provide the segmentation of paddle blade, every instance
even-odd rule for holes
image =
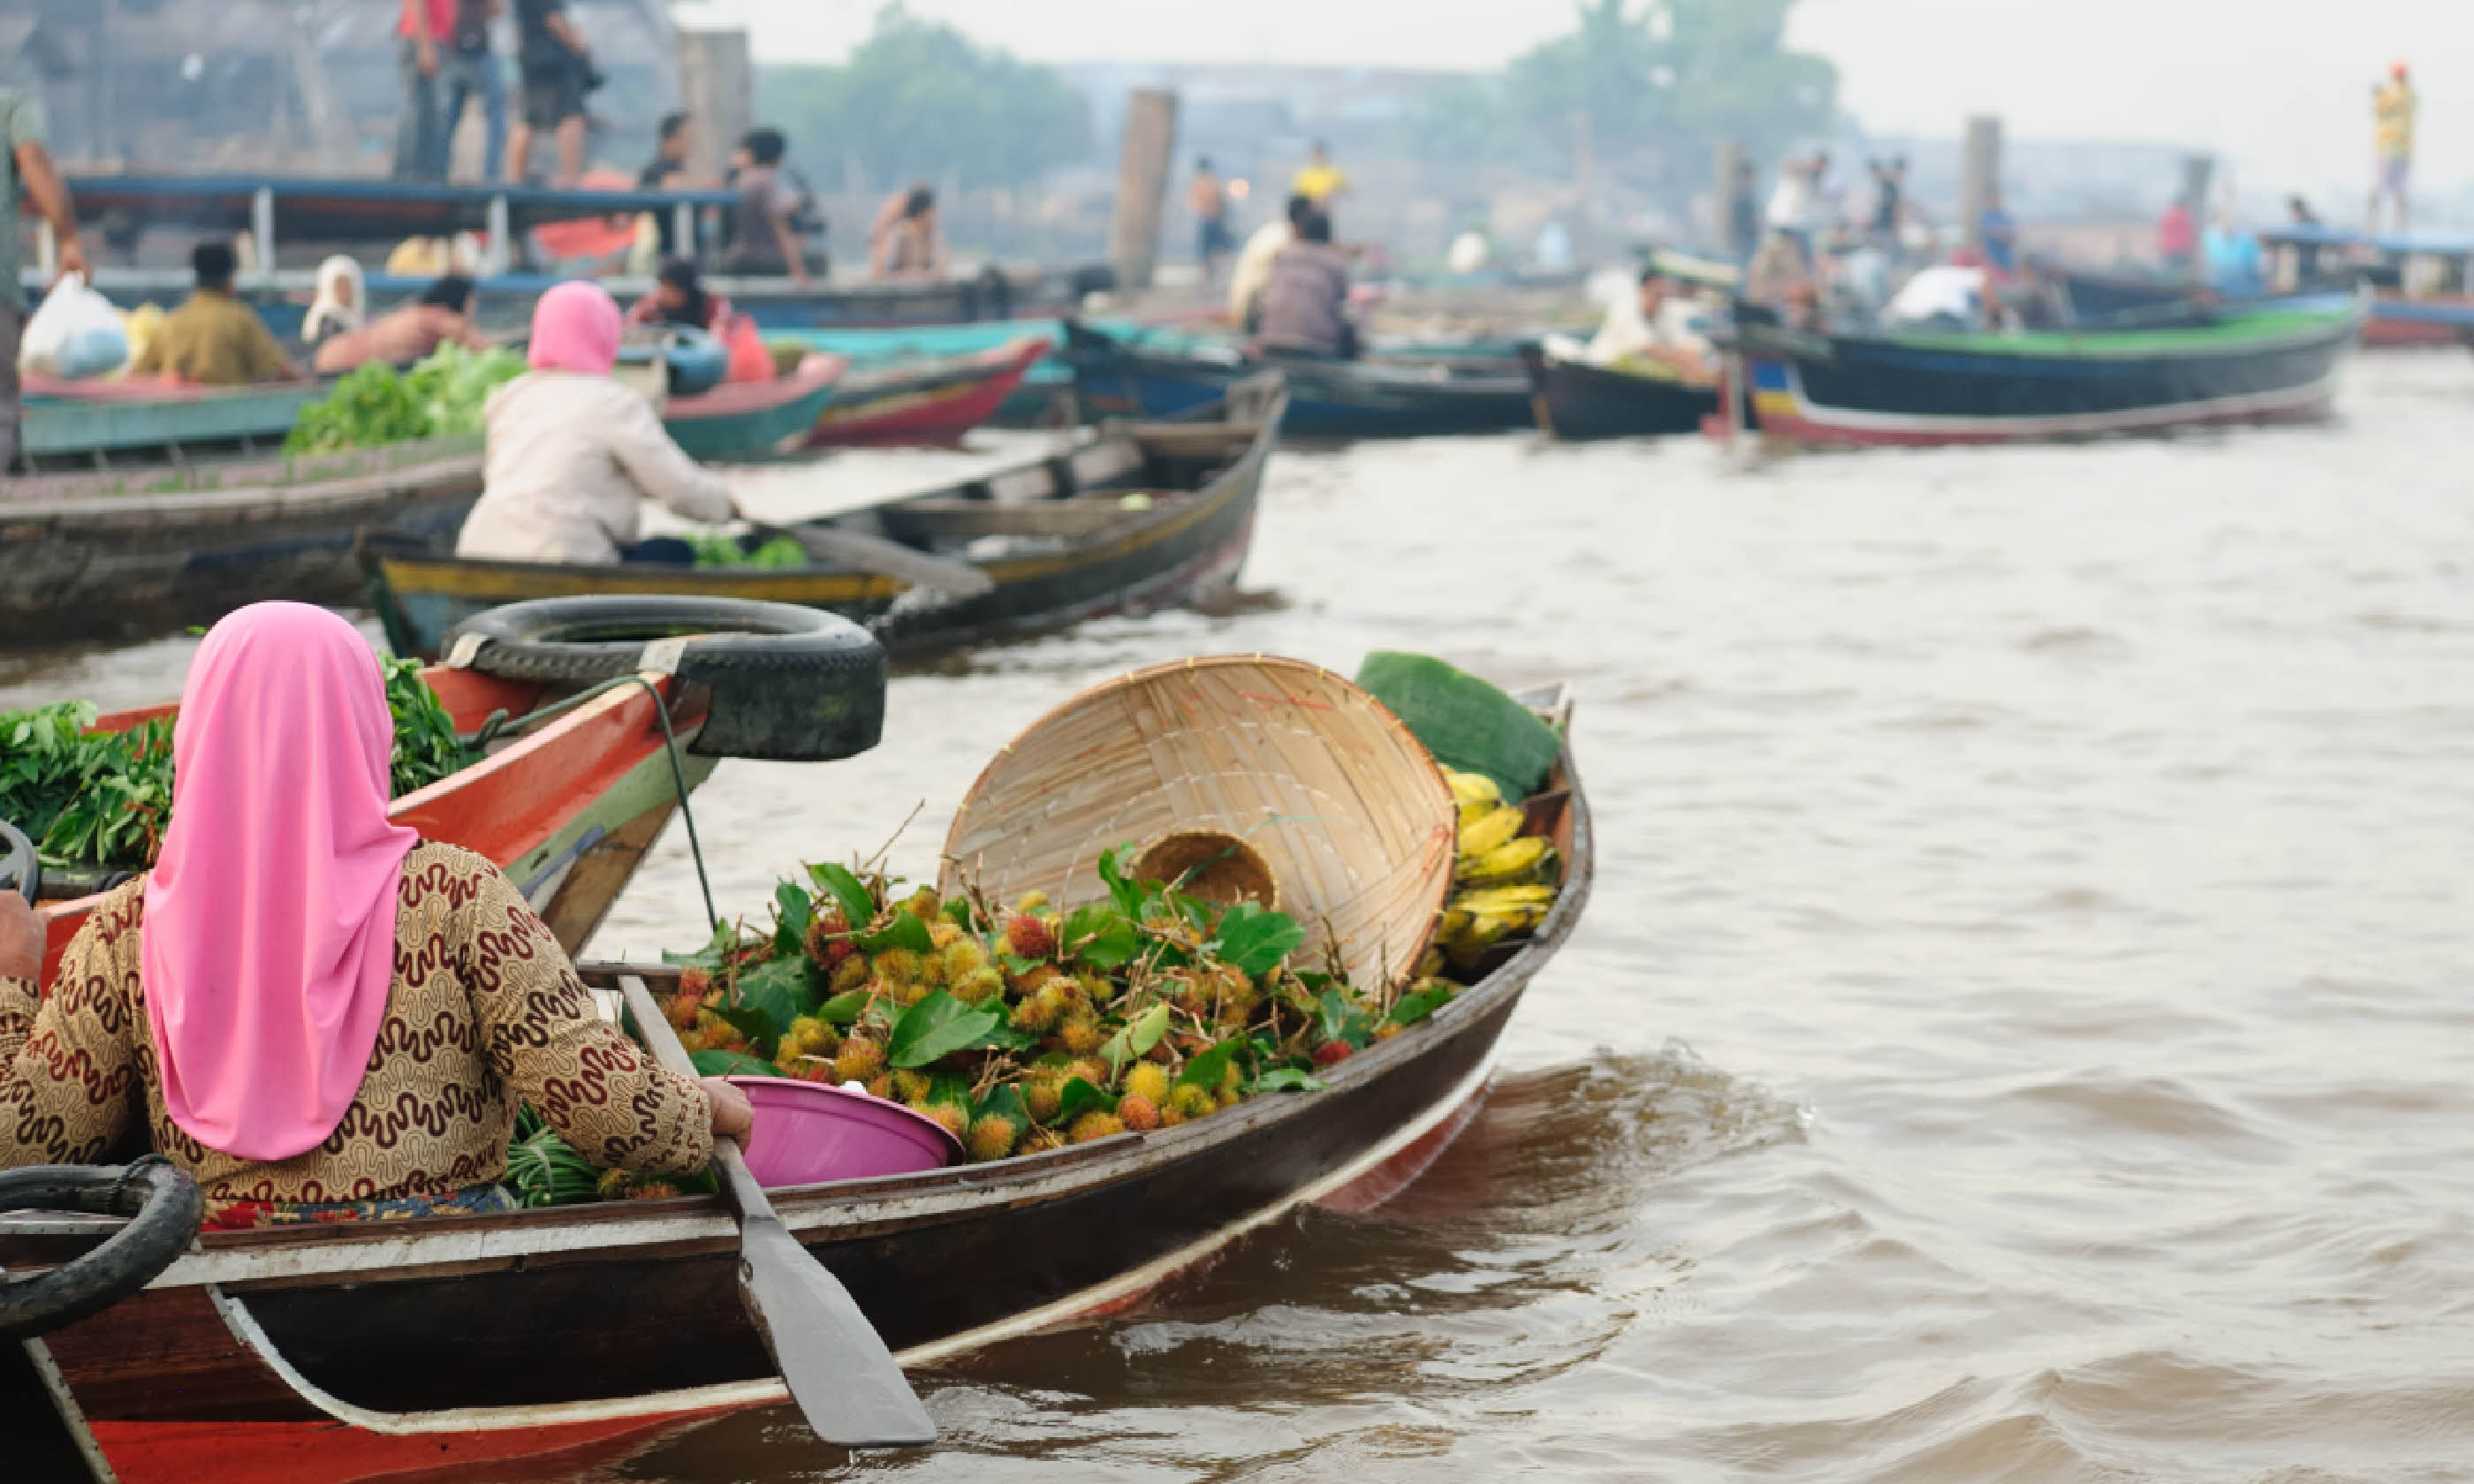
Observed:
[[[752,1218],[741,1229],[740,1298],[811,1429],[827,1442],[849,1448],[918,1446],[935,1442],[936,1428],[880,1337],[841,1283],[775,1219]]]

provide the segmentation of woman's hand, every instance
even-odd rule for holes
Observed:
[[[39,980],[45,937],[44,922],[14,889],[0,893],[0,977],[13,977],[33,981]]]
[[[703,1078],[702,1084],[709,1095],[712,1107],[712,1131],[716,1137],[724,1137],[744,1144],[753,1131],[754,1115],[752,1105],[742,1090],[723,1078]]]

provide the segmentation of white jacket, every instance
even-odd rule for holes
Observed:
[[[471,559],[593,564],[616,563],[621,547],[639,539],[641,500],[648,495],[687,519],[717,523],[732,517],[728,485],[681,451],[645,397],[610,377],[533,370],[496,389],[485,405],[485,489],[457,539],[456,556]]]

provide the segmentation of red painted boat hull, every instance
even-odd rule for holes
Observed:
[[[952,443],[990,420],[1050,347],[1047,339],[1030,337],[966,359],[967,370],[957,375],[951,362],[917,379],[888,373],[873,387],[855,386],[846,381],[841,394],[826,407],[808,442],[812,447]]]

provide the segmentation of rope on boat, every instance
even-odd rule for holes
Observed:
[[[607,692],[630,683],[643,686],[651,698],[663,731],[679,810],[689,841],[709,924],[717,929],[720,923],[690,801],[680,750],[665,698],[651,679],[638,672],[608,680],[511,720],[503,708],[494,711],[474,733],[458,739],[475,752],[484,749],[493,741],[563,714]]]

